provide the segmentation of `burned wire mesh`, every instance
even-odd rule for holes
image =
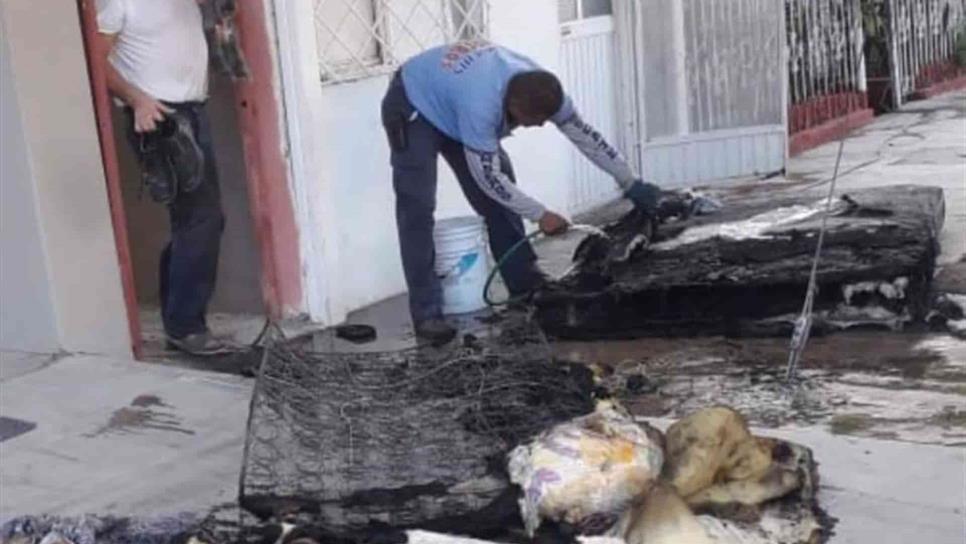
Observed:
[[[334,530],[356,531],[375,519],[401,528],[440,518],[467,515],[484,508],[507,489],[503,456],[512,446],[557,423],[593,410],[593,376],[585,367],[552,362],[547,341],[537,326],[522,318],[502,324],[501,330],[484,339],[466,338],[459,347],[364,353],[316,353],[278,344],[268,348],[255,388],[250,415],[241,484],[242,506],[262,516],[279,515],[287,511],[313,512],[320,524]]]

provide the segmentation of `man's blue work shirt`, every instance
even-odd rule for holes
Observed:
[[[432,48],[408,60],[401,68],[402,79],[408,98],[418,112],[443,133],[475,151],[492,153],[498,151],[500,138],[510,134],[505,119],[505,95],[510,79],[518,73],[543,69],[532,60],[503,47],[483,41],[470,41]],[[565,97],[564,105],[550,120],[559,126],[574,114],[571,101]]]

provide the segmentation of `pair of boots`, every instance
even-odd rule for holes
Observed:
[[[167,115],[155,131],[139,135],[139,153],[141,161],[142,182],[152,199],[158,203],[169,204],[175,200],[179,192],[190,193],[199,188],[204,178],[205,164],[204,154],[194,135],[190,120],[180,113],[176,112]]]

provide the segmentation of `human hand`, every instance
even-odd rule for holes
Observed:
[[[552,236],[558,235],[566,232],[570,225],[567,219],[560,215],[550,211],[546,211],[537,222],[540,229],[545,235]]]
[[[157,127],[157,123],[163,121],[166,115],[175,111],[154,98],[144,94],[135,101],[132,105],[134,112],[134,127],[136,133],[153,132]]]
[[[661,195],[661,191],[659,187],[650,183],[646,183],[641,180],[636,180],[625,192],[625,196],[632,201],[635,207],[651,217],[656,216],[659,202]]]

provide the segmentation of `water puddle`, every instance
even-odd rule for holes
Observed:
[[[865,332],[848,332],[812,339],[805,353],[798,380],[789,386],[784,380],[788,354],[788,339],[731,339],[725,338],[663,339],[605,342],[564,342],[553,345],[557,357],[595,366],[609,388],[614,389],[636,416],[676,418],[701,407],[724,403],[745,413],[754,426],[770,427],[824,425],[836,433],[928,443],[951,445],[966,442],[966,342],[948,335]]]

